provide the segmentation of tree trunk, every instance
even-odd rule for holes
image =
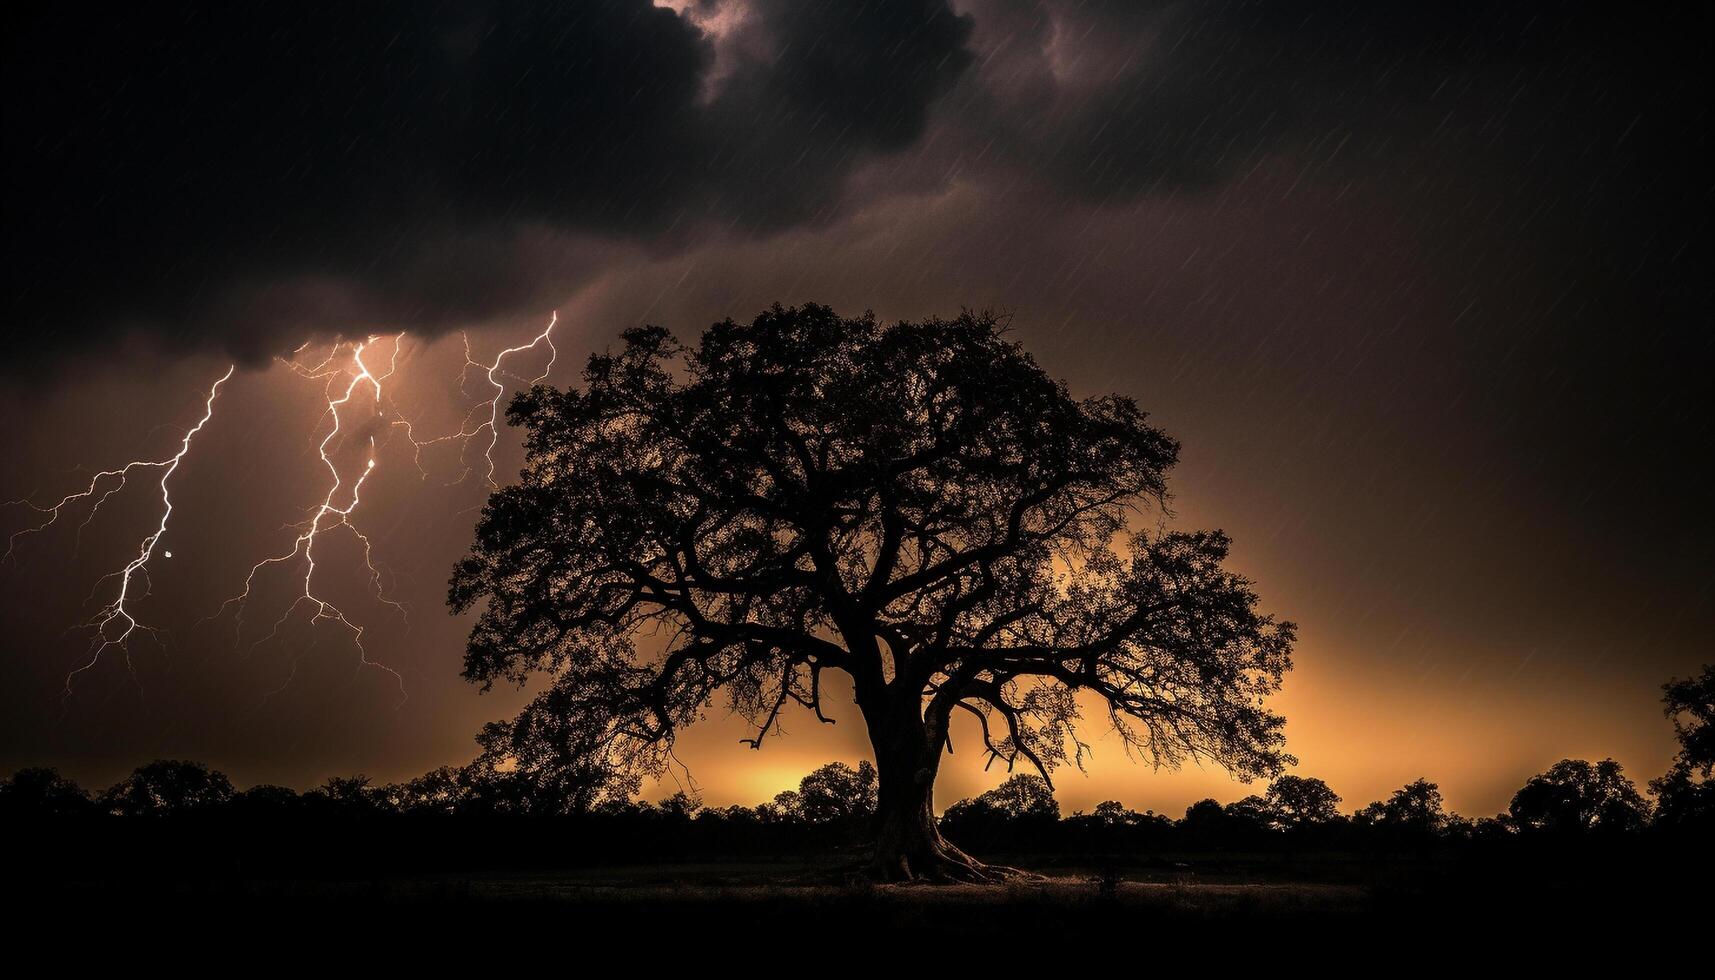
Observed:
[[[917,703],[892,704],[887,711],[865,711],[878,771],[878,833],[869,872],[883,881],[942,881],[987,882],[1013,877],[1021,873],[1013,869],[983,865],[946,840],[939,832],[933,809],[933,786],[939,764],[944,733],[923,722]]]

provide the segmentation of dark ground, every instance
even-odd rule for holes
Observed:
[[[199,943],[246,949],[262,942],[285,952],[335,936],[391,942],[394,956],[476,957],[488,942],[527,945],[549,936],[561,950],[608,948],[650,958],[689,948],[747,953],[754,944],[838,942],[842,958],[878,955],[884,950],[856,939],[869,935],[946,950],[963,943],[1052,951],[1069,942],[1147,943],[1165,952],[1215,948],[1223,955],[1289,948],[1416,957],[1474,948],[1532,959],[1574,959],[1596,950],[1623,952],[1673,937],[1708,935],[1707,861],[1673,867],[1620,854],[1485,862],[1436,855],[1161,855],[1091,866],[1021,855],[991,857],[1043,873],[1041,878],[994,886],[874,885],[852,879],[843,863],[799,860],[717,861],[382,876],[257,877],[244,875],[30,876],[7,881],[25,921],[74,937],[97,922],[100,936],[171,937],[193,926]]]

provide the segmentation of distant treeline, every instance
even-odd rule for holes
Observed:
[[[53,875],[100,874],[128,870],[162,874],[364,875],[418,871],[722,858],[767,859],[862,852],[877,806],[877,774],[870,764],[829,763],[803,777],[798,788],[755,806],[708,807],[682,792],[654,804],[614,795],[606,774],[522,772],[484,763],[442,768],[401,784],[375,785],[365,776],[335,778],[307,793],[265,784],[238,792],[226,775],[198,763],[164,760],[146,764],[112,787],[93,795],[50,768],[23,769],[0,784],[0,819],[11,829],[27,828],[14,868]],[[1347,814],[1338,795],[1320,778],[1283,774],[1263,792],[1223,805],[1210,798],[1191,805],[1179,819],[1109,801],[1065,816],[1043,777],[1018,773],[991,790],[946,808],[941,829],[951,841],[977,854],[1032,854],[1101,862],[1179,853],[1242,852],[1404,852],[1509,846],[1507,842],[1673,841],[1715,830],[1714,666],[1698,677],[1665,685],[1666,705],[1682,747],[1671,769],[1642,793],[1614,761],[1563,760],[1524,783],[1504,813],[1472,820],[1446,811],[1438,786],[1422,778]]]
[[[0,787],[0,814],[10,826],[30,825],[36,848],[20,856],[43,873],[286,876],[331,874],[357,877],[414,872],[719,859],[765,859],[862,853],[876,801],[876,773],[870,764],[829,763],[804,777],[798,788],[757,806],[705,807],[682,792],[656,803],[607,801],[579,811],[552,812],[460,769],[442,769],[405,783],[377,787],[363,777],[337,778],[305,794],[266,784],[237,792],[225,775],[196,763],[158,760],[95,797],[48,769],[23,769]],[[1699,783],[1691,810],[1680,795],[1653,807],[1614,763],[1567,760],[1526,782],[1505,814],[1471,820],[1445,812],[1437,785],[1420,779],[1348,815],[1338,811],[1339,797],[1320,779],[1283,775],[1262,793],[1225,805],[1203,799],[1177,819],[1108,802],[1065,816],[1042,777],[1016,774],[995,789],[948,807],[940,822],[949,839],[978,854],[1034,854],[1071,862],[1143,860],[1162,855],[1201,853],[1411,852],[1489,846],[1518,839],[1583,843],[1706,832],[1712,825],[1708,791]]]

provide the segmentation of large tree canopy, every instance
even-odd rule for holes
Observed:
[[[485,685],[546,672],[554,679],[510,728],[515,752],[535,765],[601,765],[628,772],[663,766],[675,735],[718,699],[752,720],[758,747],[790,704],[824,715],[822,674],[848,673],[877,754],[883,822],[900,807],[924,811],[952,711],[976,716],[987,751],[1010,766],[1023,760],[1044,774],[1080,755],[1077,690],[1098,696],[1118,737],[1160,765],[1193,755],[1213,759],[1243,776],[1278,774],[1285,760],[1281,719],[1263,704],[1289,667],[1293,628],[1259,612],[1251,584],[1224,567],[1229,540],[1221,533],[1165,530],[1166,475],[1179,449],[1127,396],[1074,399],[986,314],[884,326],[814,305],[766,312],[747,325],[724,321],[687,346],[656,326],[627,331],[618,351],[591,357],[581,390],[537,387],[516,397],[507,419],[529,431],[522,482],[494,493],[450,588],[455,610],[484,604],[466,652],[466,676]]]

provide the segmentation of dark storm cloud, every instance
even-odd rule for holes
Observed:
[[[1484,95],[1506,102],[1519,80],[1508,74],[1572,54],[1588,62],[1635,58],[1632,41],[1653,26],[1636,17],[1616,24],[1610,9],[1578,5],[1475,1],[1426,4],[1372,3],[1332,0],[1279,3],[1238,3],[1221,0],[1131,3],[1126,0],[973,0],[979,31],[974,44],[983,63],[979,79],[965,90],[960,114],[969,132],[963,143],[984,148],[983,157],[1078,198],[1098,203],[1122,202],[1148,192],[1208,189],[1242,175],[1270,153],[1299,148],[1326,159],[1347,138],[1383,140],[1403,126],[1411,137],[1431,130],[1438,120],[1420,115],[1435,97],[1476,84]],[[1601,123],[1629,107],[1623,93],[1641,80],[1634,76],[1609,78],[1617,98],[1587,106]],[[1644,85],[1657,86],[1657,66],[1637,64]]]
[[[246,354],[269,353],[294,333],[385,324],[429,330],[524,303],[550,274],[562,289],[588,270],[540,267],[538,240],[559,230],[667,243],[701,225],[753,232],[814,220],[828,211],[844,175],[870,155],[901,148],[922,133],[931,102],[965,70],[968,24],[939,0],[878,5],[763,3],[745,19],[750,44],[713,85],[714,44],[690,20],[641,0],[560,4],[143,4],[92,17],[63,7],[31,15],[9,35],[5,71],[7,325],[47,350],[80,346],[122,329],[183,346],[218,344]]]
[[[970,18],[956,17],[940,3],[805,3],[794,0],[762,0],[751,5],[749,22],[730,43],[741,61],[711,107],[719,135],[714,155],[705,164],[720,195],[713,204],[741,224],[765,231],[826,215],[841,178],[869,151],[898,151],[914,143],[927,128],[932,102],[953,85],[973,59],[964,45],[971,31]]]
[[[1527,222],[1557,244],[1565,229],[1538,217],[1544,195],[1575,200],[1563,210],[1615,228],[1579,265],[1600,268],[1641,234],[1659,248],[1696,230],[1650,224],[1694,181],[1678,143],[1702,140],[1699,114],[1645,103],[1684,88],[1700,35],[1592,6],[1478,2],[1427,4],[932,0],[887,3],[697,0],[682,14],[634,0],[558,4],[145,4],[95,18],[58,10],[29,17],[8,39],[5,79],[7,323],[49,354],[126,332],[178,347],[223,347],[253,356],[293,345],[307,333],[406,327],[423,333],[558,302],[614,262],[614,244],[669,252],[832,221],[874,198],[937,186],[953,176],[1034,187],[1038,198],[1106,208],[1165,193],[1214,194],[1268,161],[1291,155],[1313,180],[1390,171],[1433,212],[1455,212],[1473,198],[1455,169],[1487,154],[1478,182],[1527,168],[1540,187]],[[1631,162],[1630,193],[1591,194],[1590,180],[1614,173],[1612,154]],[[1469,228],[1425,229],[1463,247]],[[880,161],[882,178],[852,181]]]
[[[1448,399],[1479,398],[1492,427],[1528,451],[1535,467],[1579,491],[1657,469],[1707,432],[1707,414],[1694,403],[1710,358],[1708,88],[1703,71],[1709,12],[1578,3],[1467,2],[1412,4],[1314,0],[1285,3],[972,0],[978,65],[947,112],[959,135],[942,141],[942,166],[1077,201],[1092,209],[1123,209],[1155,194],[1216,200],[1264,167],[1283,171],[1279,199],[1325,189],[1322,200],[1376,208],[1410,249],[1421,283],[1448,293],[1430,336],[1456,354],[1462,379]],[[1612,465],[1594,466],[1581,433],[1606,433]],[[1683,482],[1650,482],[1650,494],[1681,495]],[[1302,238],[1278,242],[1276,249],[1302,248]]]

